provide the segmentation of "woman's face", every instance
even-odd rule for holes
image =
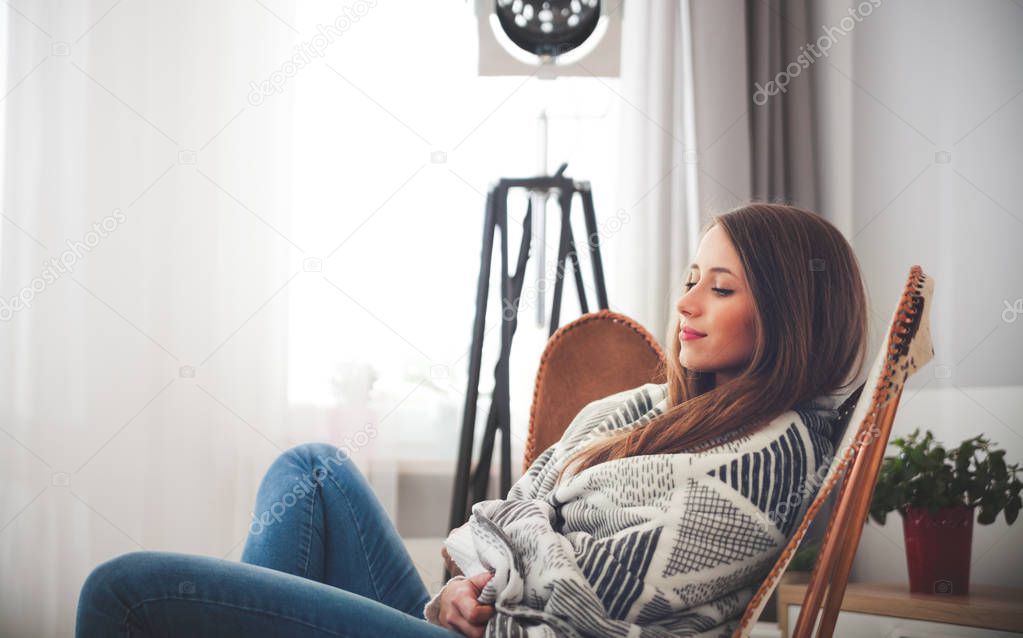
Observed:
[[[721,225],[716,225],[708,231],[700,242],[695,261],[688,272],[682,294],[676,305],[680,318],[680,330],[687,328],[707,335],[699,338],[689,339],[680,331],[680,360],[682,365],[694,371],[715,373],[715,387],[734,378],[751,357],[755,343],[755,311],[752,295],[738,254]]]

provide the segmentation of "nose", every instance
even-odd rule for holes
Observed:
[[[680,315],[687,318],[694,314],[698,314],[698,308],[696,302],[695,295],[689,293],[692,289],[689,291],[684,291],[679,298],[676,304],[676,308]]]

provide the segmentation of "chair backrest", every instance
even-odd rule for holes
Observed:
[[[627,316],[605,309],[584,315],[558,329],[549,339],[543,352],[536,378],[523,466],[524,472],[541,452],[559,440],[572,419],[591,401],[651,382],[664,383],[664,356],[658,343],[647,330]]]
[[[890,323],[885,338],[863,385],[851,398],[855,403],[833,461],[803,519],[767,576],[750,601],[732,637],[745,638],[749,636],[758,617],[821,506],[833,489],[841,482],[833,514],[828,523],[793,634],[794,638],[805,638],[811,635],[823,602],[816,636],[828,637],[832,635],[874,489],[904,385],[909,376],[933,358],[929,319],[934,281],[917,266],[913,266]],[[859,391],[868,393],[860,398]]]

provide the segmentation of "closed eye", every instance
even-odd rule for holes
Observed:
[[[711,289],[719,296],[724,297],[728,296],[735,291],[729,289],[715,288]],[[694,281],[683,284],[687,291],[693,286],[697,285]]]

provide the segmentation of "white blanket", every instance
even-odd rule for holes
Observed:
[[[667,407],[667,385],[651,383],[595,401],[582,408],[558,443],[545,450],[515,484],[505,499],[477,502],[467,523],[451,532],[444,545],[467,577],[486,570],[494,573],[478,600],[495,606],[495,614],[487,626],[486,637],[623,636],[729,636],[756,589],[794,531],[832,461],[836,398],[830,395],[782,414],[762,430],[699,453],[645,455],[601,463],[555,485],[556,474],[570,454],[602,432],[643,426]]]

